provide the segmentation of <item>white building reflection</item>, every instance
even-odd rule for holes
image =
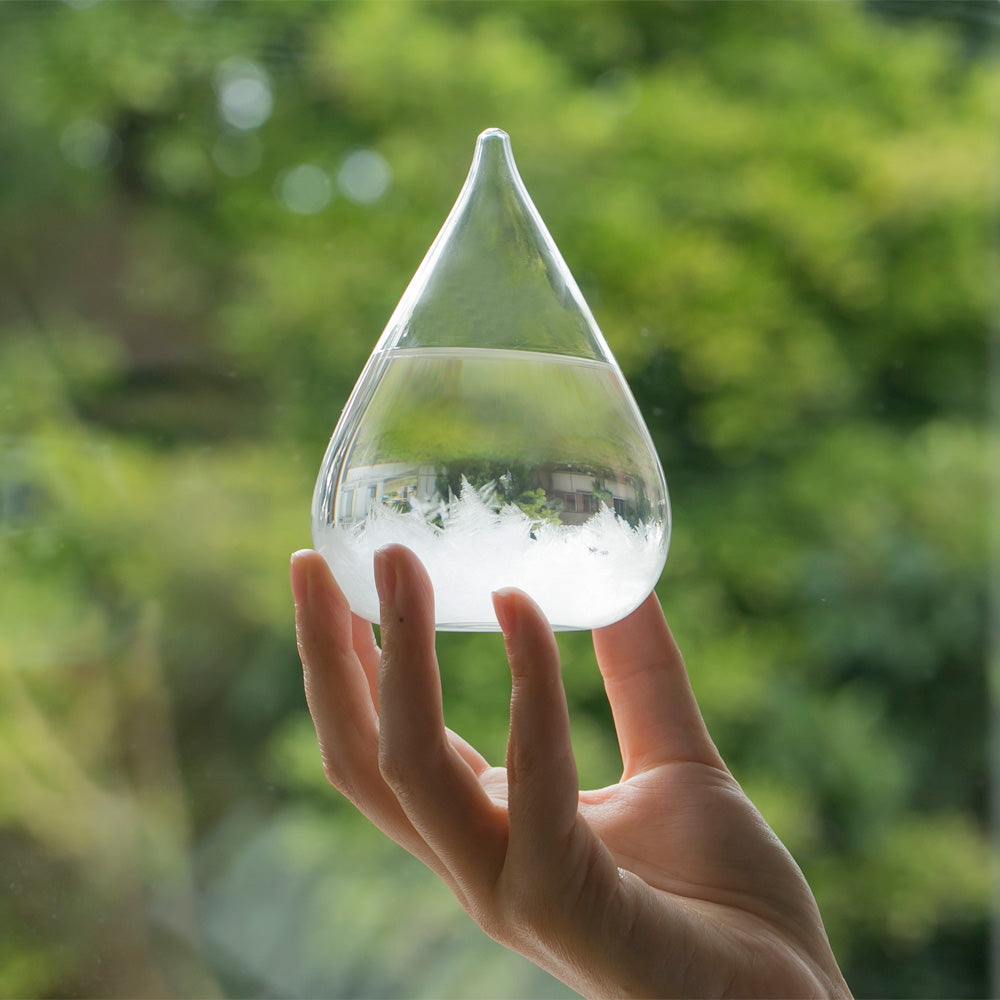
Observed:
[[[449,470],[429,464],[416,466],[403,463],[384,463],[375,465],[354,467],[348,470],[337,493],[335,515],[336,523],[346,525],[363,521],[373,508],[384,505],[404,513],[414,507],[450,500],[445,494]],[[599,511],[603,502],[624,519],[637,508],[638,498],[634,486],[625,475],[598,477],[589,472],[559,468],[538,467],[533,470],[530,482],[517,484],[517,489],[504,491],[502,482],[497,484],[498,494],[509,493],[514,503],[524,491],[544,490],[545,498],[557,513],[563,524],[582,524]]]

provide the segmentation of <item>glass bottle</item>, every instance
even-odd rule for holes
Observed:
[[[470,172],[453,208],[387,324],[342,413],[322,463],[313,498],[313,543],[326,559],[356,614],[376,623],[380,614],[371,561],[377,548],[394,541],[409,546],[425,564],[434,586],[437,629],[460,631],[499,631],[489,595],[499,587],[521,587],[539,603],[555,629],[590,629],[615,622],[637,607],[655,585],[665,562],[670,533],[670,508],[664,475],[646,427],[620,369],[566,265],[520,179],[505,132],[491,128],[479,135]]]

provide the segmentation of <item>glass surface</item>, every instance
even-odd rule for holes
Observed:
[[[313,542],[327,560],[357,615],[379,620],[371,559],[378,548],[395,541],[412,548],[428,568],[435,590],[437,627],[442,630],[496,631],[490,592],[507,585],[523,588],[540,604],[555,629],[587,629],[609,624],[631,612],[651,590],[664,566],[670,533],[670,509],[662,468],[628,386],[578,288],[520,180],[505,132],[491,128],[479,137],[470,174],[454,208],[407,289],[360,378],[334,432],[317,481],[313,505]]]

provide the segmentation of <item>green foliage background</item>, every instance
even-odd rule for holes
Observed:
[[[307,543],[311,487],[328,437],[361,365],[460,188],[478,131],[495,124],[510,132],[522,175],[629,378],[663,459],[676,513],[673,547],[659,590],[711,729],[734,772],[807,872],[851,986],[863,996],[984,996],[992,864],[987,823],[988,634],[990,461],[997,444],[987,416],[999,77],[987,20],[921,19],[846,3],[177,3],[3,4],[0,13],[0,995],[9,996],[566,996],[565,989],[482,937],[430,875],[368,829],[324,784],[301,692],[285,575],[288,552]],[[496,758],[503,752],[508,686],[496,636],[442,637],[448,722]],[[586,635],[561,636],[582,780],[593,785],[616,779],[616,742]],[[237,131],[220,118],[221,68],[232,57],[251,61],[274,105],[260,126]],[[341,164],[356,149],[375,150],[391,169],[391,184],[374,202],[350,200]],[[321,212],[297,214],[280,198],[288,170],[307,163],[324,170],[332,196]]]

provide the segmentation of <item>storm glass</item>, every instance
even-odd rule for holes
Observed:
[[[670,533],[670,508],[664,475],[650,436],[622,373],[564,261],[520,179],[506,132],[492,128],[479,135],[470,172],[455,204],[387,324],[344,409],[324,457],[313,498],[313,544],[325,558],[356,614],[377,623],[379,616],[372,555],[393,541],[410,547],[426,566],[434,586],[437,629],[458,631],[499,631],[490,596],[499,587],[520,587],[537,601],[555,629],[591,629],[615,622],[637,607],[655,585],[665,563]]]

